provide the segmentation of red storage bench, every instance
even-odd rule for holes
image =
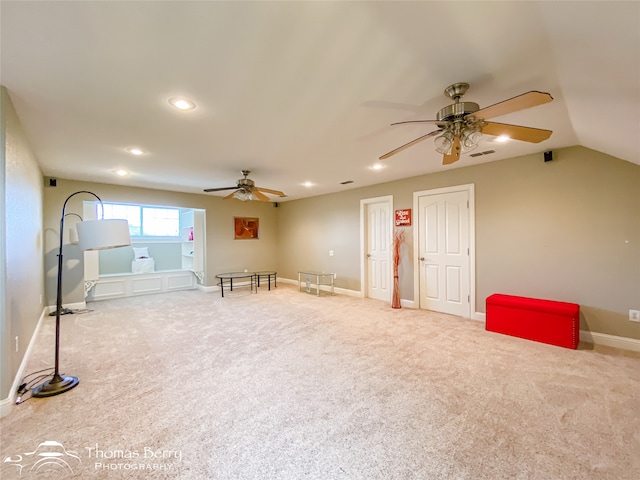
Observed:
[[[579,338],[579,305],[570,303],[500,294],[493,294],[486,299],[486,330],[559,346],[574,349],[578,348]]]

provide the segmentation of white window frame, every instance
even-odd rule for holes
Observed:
[[[145,242],[146,243],[152,242],[179,241],[181,237],[180,234],[180,215],[181,207],[138,204],[133,204],[114,202],[103,202],[103,206],[111,205],[136,207],[139,209],[140,221],[140,233],[144,233],[144,219],[143,212],[145,208],[154,209],[158,209],[173,210],[177,212],[177,226],[176,235],[172,236],[166,235],[162,236],[156,235],[131,235],[132,242],[137,243]],[[102,213],[99,203],[95,201],[96,209],[96,217],[100,217]],[[113,217],[104,217],[108,219]]]

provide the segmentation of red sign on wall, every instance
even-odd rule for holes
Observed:
[[[395,226],[411,226],[411,209],[400,209],[395,211]]]

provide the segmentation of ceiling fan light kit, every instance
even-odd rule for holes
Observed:
[[[450,131],[445,131],[443,134],[435,138],[434,142],[436,149],[436,151],[442,154],[446,154],[450,152],[454,137]]]
[[[445,95],[455,102],[438,111],[435,120],[413,120],[394,123],[392,125],[419,123],[435,124],[440,129],[422,136],[395,149],[380,157],[381,160],[388,158],[430,137],[436,137],[434,141],[437,152],[443,154],[443,165],[451,164],[459,160],[461,153],[470,151],[477,148],[484,134],[495,136],[503,136],[517,140],[534,143],[538,143],[549,138],[553,131],[541,129],[486,121],[486,119],[514,112],[553,101],[552,96],[548,93],[535,91],[531,91],[485,108],[481,109],[477,103],[459,101],[469,88],[469,83],[460,82],[449,86],[444,91]]]
[[[245,201],[256,200],[256,198],[251,192],[242,190],[238,190],[234,192],[233,191],[232,197],[242,201]]]

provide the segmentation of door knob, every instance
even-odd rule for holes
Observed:
[[[371,256],[371,254],[367,254],[367,258],[370,258]]]
[[[425,261],[425,257],[420,257],[419,260],[421,261]]]

